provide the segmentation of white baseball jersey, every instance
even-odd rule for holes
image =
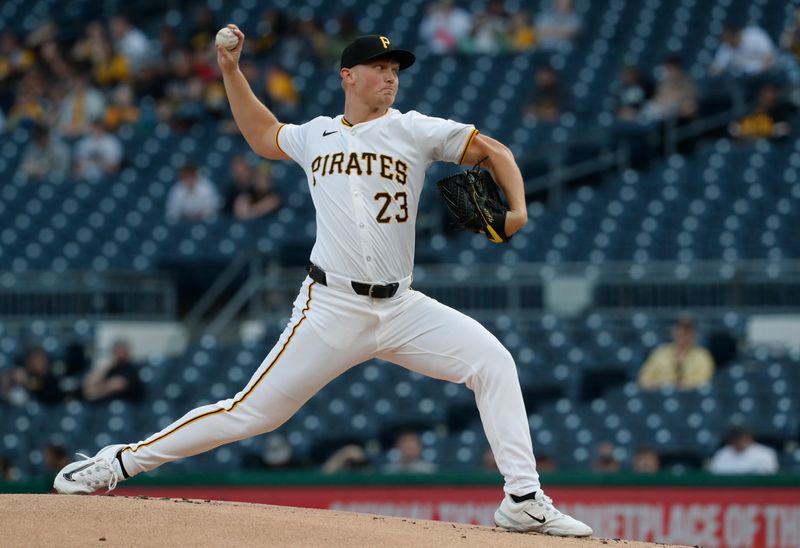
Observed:
[[[310,260],[327,271],[364,282],[392,282],[410,276],[413,268],[416,217],[426,169],[434,161],[461,162],[477,130],[472,126],[449,120],[427,116],[415,111],[404,113],[389,108],[385,116],[353,126],[341,115],[334,118],[322,116],[301,125],[284,124],[277,133],[276,144],[305,170],[316,211],[317,237]]]
[[[305,280],[294,303],[293,314],[278,341],[242,390],[230,399],[197,408],[145,440],[124,447],[119,458],[130,476],[234,441],[278,428],[321,388],[353,366],[376,357],[428,376],[463,384],[473,390],[484,428],[509,494],[521,495],[540,489],[528,423],[513,357],[491,333],[471,318],[408,287],[414,256],[414,225],[426,168],[437,159],[460,163],[477,132],[474,127],[413,112],[403,114],[390,108],[383,117],[353,126],[343,117],[320,117],[302,125],[283,125],[276,135],[276,145],[305,169],[316,210],[317,239],[310,259],[326,272],[327,282]],[[398,290],[391,298],[375,298],[355,293],[350,280],[372,283],[398,282]],[[333,283],[338,276],[344,283]]]

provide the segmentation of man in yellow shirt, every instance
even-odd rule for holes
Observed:
[[[655,389],[662,386],[673,385],[680,389],[692,389],[709,383],[714,373],[714,362],[710,353],[704,348],[695,344],[695,325],[693,319],[687,316],[682,316],[676,322],[672,329],[673,343],[660,345],[653,350],[640,371],[638,381],[640,386],[645,389]]]

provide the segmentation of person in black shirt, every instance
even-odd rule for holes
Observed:
[[[94,401],[118,399],[134,402],[138,402],[142,400],[144,393],[143,384],[139,377],[136,367],[131,360],[129,344],[123,340],[118,340],[113,345],[111,359],[90,372],[84,380],[83,385],[83,396],[86,401]]]
[[[49,357],[41,347],[36,346],[30,349],[25,355],[22,366],[12,368],[0,377],[0,395],[6,401],[12,404],[21,405],[28,401],[31,397],[44,404],[55,404],[63,402],[65,398],[65,394],[60,387],[58,379],[52,371]]]
[[[235,204],[238,198],[243,195],[248,195],[253,183],[254,175],[252,166],[248,162],[245,154],[236,154],[231,160],[229,168],[229,184],[225,199],[224,211],[233,216]]]
[[[563,112],[569,112],[571,99],[567,91],[562,85],[558,71],[549,64],[543,64],[536,68],[534,76],[534,88],[525,113],[527,117],[546,122],[557,122]]]
[[[615,114],[618,119],[631,121],[636,120],[640,111],[645,104],[652,96],[654,92],[654,88],[653,83],[643,76],[639,68],[633,65],[624,65],[621,70],[619,80],[613,84],[612,98],[614,106]]]
[[[274,190],[270,166],[269,164],[263,163],[255,170],[255,174],[252,185],[244,192],[240,193],[235,200],[233,209],[235,217],[240,220],[248,220],[258,218],[266,215],[278,209],[281,205],[281,199],[279,194]]]
[[[790,114],[789,109],[781,100],[778,88],[772,84],[765,84],[759,92],[758,101],[754,110],[730,125],[729,130],[732,136],[742,139],[771,139],[783,137],[791,133],[791,126],[789,122]]]

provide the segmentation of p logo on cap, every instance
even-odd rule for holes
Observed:
[[[343,51],[341,57],[341,68],[351,68],[357,65],[369,62],[380,57],[388,57],[396,60],[399,64],[399,69],[402,70],[409,67],[415,62],[415,55],[409,51],[392,47],[390,40],[385,35],[375,35],[365,35],[355,38]]]

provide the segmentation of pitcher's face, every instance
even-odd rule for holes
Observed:
[[[344,78],[350,78],[353,84],[352,90],[356,97],[371,107],[382,107],[389,108],[394,102],[399,84],[399,63],[389,58],[378,58],[378,59],[357,65],[348,71]]]

